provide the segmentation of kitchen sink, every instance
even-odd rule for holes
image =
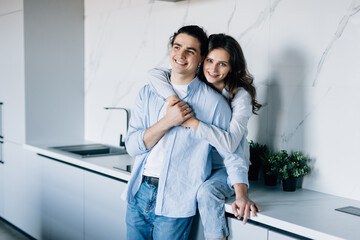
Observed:
[[[90,157],[94,157],[107,156],[116,155],[127,154],[127,151],[123,148],[115,147],[107,145],[101,144],[82,144],[84,145],[79,145],[61,146],[51,147],[51,148],[62,151],[78,155],[84,158]]]

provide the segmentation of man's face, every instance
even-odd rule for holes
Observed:
[[[195,38],[187,34],[181,33],[176,36],[176,37],[173,43],[172,49],[170,55],[170,61],[172,68],[173,73],[180,74],[186,76],[195,76],[198,66],[202,61],[203,59],[200,53],[200,42]]]

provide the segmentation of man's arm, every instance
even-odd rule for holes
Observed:
[[[177,126],[181,124],[185,121],[193,116],[190,107],[184,102],[182,101],[170,102],[167,110],[166,115],[155,124],[146,130],[144,134],[144,143],[147,149],[149,149],[155,145],[170,128]]]
[[[184,102],[180,101],[169,104],[166,115],[161,119],[157,123],[150,127],[147,126],[144,113],[148,112],[143,108],[147,106],[146,102],[149,97],[149,90],[145,87],[140,90],[140,91],[135,102],[135,104],[132,110],[131,118],[129,124],[129,128],[128,135],[126,139],[126,147],[128,152],[130,156],[134,157],[138,155],[146,153],[149,149],[153,147],[166,132],[168,130],[172,127],[180,124],[193,116],[192,112],[188,105]]]
[[[145,131],[147,128],[146,120],[144,114],[146,111],[144,110],[146,101],[149,97],[149,92],[147,87],[143,87],[139,92],[134,105],[131,111],[131,117],[129,123],[129,127],[127,136],[125,140],[126,148],[130,156],[134,157],[145,153],[148,151],[144,143],[143,139]]]

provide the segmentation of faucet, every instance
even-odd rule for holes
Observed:
[[[129,112],[126,108],[118,107],[104,107],[105,110],[121,110],[125,111],[126,115],[126,124],[127,122],[126,129],[126,134],[127,134],[129,126]],[[125,141],[123,141],[123,136],[124,135],[120,134],[120,140],[119,145],[120,147],[124,147],[125,149]]]

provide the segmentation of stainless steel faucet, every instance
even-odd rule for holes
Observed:
[[[129,126],[129,112],[126,108],[118,107],[104,107],[105,110],[121,110],[125,111],[126,115],[126,134],[127,134]],[[123,136],[124,135],[120,134],[120,139],[119,146],[124,147],[125,147],[125,141],[123,141]]]

